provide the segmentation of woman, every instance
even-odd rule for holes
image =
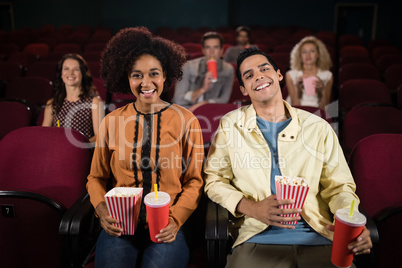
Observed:
[[[54,97],[48,101],[45,108],[42,126],[55,126],[68,127],[80,131],[88,138],[90,142],[94,142],[100,123],[104,116],[104,105],[97,93],[93,84],[93,80],[91,76],[87,65],[84,59],[79,54],[67,54],[57,63],[56,76],[54,83]]]
[[[184,48],[168,40],[154,36],[144,27],[122,29],[111,39],[102,54],[101,76],[105,81],[107,88],[120,93],[133,93],[137,100],[106,115],[102,122],[97,140],[90,174],[88,178],[87,189],[103,229],[97,241],[95,261],[95,267],[131,267],[135,264],[139,267],[186,267],[189,257],[189,251],[181,227],[196,208],[202,193],[203,181],[201,175],[202,163],[204,158],[202,136],[198,120],[192,113],[180,106],[163,101],[160,97],[164,89],[168,89],[171,84],[182,76],[181,68],[186,59]],[[106,206],[104,195],[111,187],[143,187],[143,197],[151,191],[151,185],[157,183],[160,191],[167,192],[171,197],[169,213],[169,223],[156,237],[162,243],[154,243],[150,240],[147,223],[145,206],[142,202],[139,218],[139,224],[133,236],[121,236],[122,230],[112,224],[119,222],[110,216]]]
[[[304,38],[292,49],[290,62],[291,68],[286,74],[286,84],[289,94],[287,100],[289,102],[294,106],[310,106],[325,109],[325,106],[329,104],[330,100],[333,83],[333,75],[329,70],[332,65],[330,56],[323,42],[313,36],[309,36]],[[308,77],[313,77],[312,90],[306,90],[304,87],[303,79],[310,78]]]

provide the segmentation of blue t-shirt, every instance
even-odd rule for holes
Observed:
[[[310,227],[302,218],[297,224],[294,229],[286,229],[273,226],[268,227],[266,230],[254,236],[245,242],[247,243],[270,244],[293,245],[323,245],[332,244],[332,242],[328,239],[319,234]],[[291,122],[291,118],[285,121],[276,123],[267,121],[257,117],[257,124],[269,146],[271,153],[271,190],[272,194],[276,194],[275,183],[275,175],[281,175],[278,163],[278,155],[277,142],[278,134]]]

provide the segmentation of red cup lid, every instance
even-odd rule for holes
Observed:
[[[155,192],[151,192],[146,195],[144,199],[144,202],[147,206],[156,208],[158,207],[162,207],[170,203],[170,195],[165,192],[158,191],[158,197],[156,200],[155,196]]]
[[[349,208],[343,208],[345,209],[340,209],[336,211],[335,216],[338,220],[342,221],[342,222],[351,226],[357,227],[364,226],[366,223],[366,217],[361,213],[357,211],[354,211],[352,217],[349,216],[350,210]]]

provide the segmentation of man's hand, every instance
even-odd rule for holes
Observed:
[[[354,255],[369,254],[373,245],[370,236],[370,232],[365,226],[362,234],[358,236],[356,240],[348,245],[348,249],[352,251]],[[334,231],[335,227],[334,225],[326,225],[327,229],[331,231]]]
[[[259,202],[252,201],[244,197],[239,203],[237,207],[238,212],[246,215],[256,219],[264,223],[269,225],[287,229],[294,229],[296,226],[283,224],[280,222],[287,222],[299,220],[302,218],[300,216],[294,217],[285,217],[280,214],[292,214],[299,213],[303,210],[299,209],[282,209],[278,206],[282,205],[294,204],[294,200],[285,199],[281,200],[277,200],[276,195],[272,195]]]
[[[115,219],[110,216],[105,202],[101,202],[96,208],[96,212],[100,218],[100,222],[101,226],[105,231],[107,233],[112,236],[119,237],[120,237],[123,230],[122,228],[117,227],[112,224],[117,223],[119,223],[119,221]]]
[[[203,84],[202,87],[192,92],[191,98],[191,102],[195,102],[196,100],[204,94],[209,91],[212,83],[213,74],[211,72],[207,72],[204,78]]]
[[[212,72],[207,72],[204,79],[203,85],[202,89],[203,87],[203,93],[207,92],[207,90],[208,92],[212,83],[213,76]]]

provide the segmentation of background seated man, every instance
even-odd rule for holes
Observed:
[[[249,28],[245,26],[240,26],[236,28],[236,37],[237,45],[235,46],[229,47],[226,51],[224,56],[224,60],[227,62],[236,63],[237,58],[241,51],[249,47],[257,47],[254,45],[250,45],[251,33]]]
[[[182,68],[183,74],[182,80],[177,82],[174,93],[173,102],[177,104],[185,107],[192,111],[196,108],[206,103],[227,103],[230,97],[234,80],[234,71],[232,65],[221,60],[223,49],[223,39],[221,35],[215,32],[206,32],[202,39],[202,44],[204,57],[199,58],[188,61]],[[214,58],[217,62],[217,66],[218,78],[216,82],[212,82],[212,73],[207,70],[207,61]]]

